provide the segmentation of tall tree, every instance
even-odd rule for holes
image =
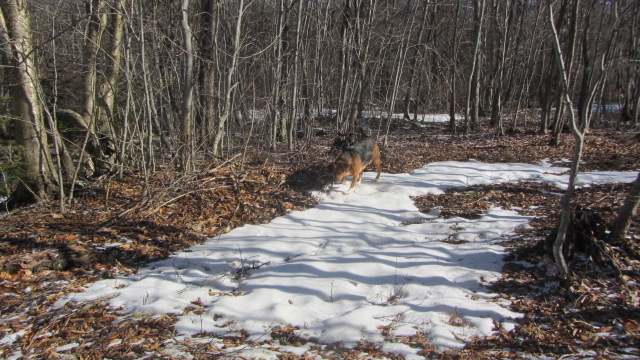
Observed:
[[[293,66],[293,85],[289,118],[289,122],[287,132],[287,146],[289,150],[293,150],[294,146],[294,135],[296,130],[298,114],[298,99],[299,79],[301,56],[303,49],[302,38],[303,8],[303,0],[298,0],[297,22],[296,29],[296,39],[294,51]]]
[[[222,100],[220,115],[217,121],[216,129],[214,137],[213,148],[214,155],[219,155],[221,151],[220,146],[222,138],[225,133],[225,127],[229,118],[232,113],[232,95],[238,83],[235,79],[238,66],[239,56],[241,45],[242,29],[243,19],[246,9],[244,5],[244,0],[239,0],[238,5],[237,16],[235,20],[232,42],[232,47],[230,55],[230,62],[228,66],[224,84],[225,91]]]
[[[98,94],[99,103],[96,123],[98,132],[101,136],[101,157],[99,167],[101,173],[111,172],[115,164],[116,151],[115,128],[114,124],[116,111],[115,105],[118,83],[120,74],[122,53],[122,42],[124,31],[124,23],[123,19],[125,0],[116,0],[110,5],[109,14],[108,31],[109,39],[106,44],[103,74],[104,72],[104,79],[99,83]]]
[[[449,129],[452,134],[456,133],[457,129],[456,122],[456,111],[457,107],[456,102],[457,77],[458,51],[458,46],[460,42],[459,31],[458,26],[454,26],[452,38],[452,56],[450,68],[450,79],[449,102]],[[455,23],[458,24],[460,17],[460,2],[458,1],[455,8]]]
[[[287,37],[289,26],[287,25],[289,2],[288,0],[279,0],[278,15],[276,26],[273,73],[274,78],[273,83],[273,90],[270,105],[270,112],[272,127],[271,136],[272,134],[271,145],[273,146],[280,140],[285,139],[287,134],[286,118],[283,114],[285,101],[284,100],[286,88],[287,77],[287,73],[285,65],[285,55],[288,45]]]
[[[2,41],[1,64],[8,67],[5,71],[7,85],[10,91],[14,112],[16,116],[14,122],[17,142],[22,148],[22,154],[26,173],[11,202],[15,204],[32,201],[38,199],[49,199],[60,184],[56,184],[56,168],[49,149],[49,142],[43,116],[42,101],[40,97],[39,84],[40,79],[32,39],[30,16],[27,0],[0,0],[0,37]]]
[[[359,13],[360,15],[357,22],[358,40],[356,63],[356,84],[357,118],[361,119],[363,117],[364,105],[368,88],[371,81],[369,74],[371,65],[370,62],[371,56],[370,52],[373,33],[373,25],[375,21],[377,1],[373,0],[369,2],[364,2],[361,6]]]
[[[410,119],[409,113],[411,94],[415,92],[414,86],[415,76],[421,61],[424,55],[421,51],[426,51],[427,49],[423,43],[423,38],[428,19],[429,7],[429,0],[424,0],[422,19],[419,25],[418,36],[411,59],[409,81],[403,102],[403,115],[404,119]]]
[[[77,122],[86,127],[86,131],[90,134],[89,149],[95,163],[98,175],[110,171],[114,165],[114,159],[116,154],[114,130],[111,121],[113,110],[115,87],[115,83],[119,73],[120,59],[120,44],[123,32],[122,23],[123,0],[116,1],[114,9],[107,0],[89,0],[87,4],[88,14],[88,23],[83,57],[85,70],[83,85],[83,105],[82,116],[83,122]],[[108,47],[103,47],[103,41],[109,22],[111,22],[111,40]],[[98,65],[104,61],[107,66],[103,69]],[[105,78],[100,77],[99,74],[106,74]]]
[[[467,103],[465,113],[465,132],[473,130],[478,126],[478,122],[480,102],[480,63],[481,57],[482,35],[484,17],[486,0],[474,0],[473,4],[474,14],[474,33],[475,37],[472,58],[472,63],[469,81],[467,97]]]
[[[186,173],[190,173],[195,169],[194,160],[193,117],[194,67],[194,58],[192,40],[192,32],[189,20],[189,12],[190,0],[182,0],[181,7],[181,24],[183,33],[184,49],[184,64],[183,97],[180,126],[181,124],[181,163],[182,171]]]
[[[501,114],[502,110],[503,92],[505,87],[504,82],[507,51],[511,20],[512,1],[495,1],[493,5],[494,13],[495,28],[497,32],[497,41],[493,44],[498,47],[494,51],[494,63],[491,111],[491,123],[496,129],[499,135],[504,135],[504,131],[503,122]]]
[[[212,136],[214,133],[214,120],[217,116],[217,111],[216,68],[216,58],[218,29],[219,13],[219,2],[214,0],[206,0],[201,2],[202,7],[200,45],[201,53],[200,58],[199,87],[200,101],[202,106],[201,123],[202,137],[204,141],[212,143]]]
[[[581,82],[580,94],[588,100],[581,100],[577,116],[574,111],[569,73],[563,55],[560,38],[555,23],[553,6],[549,6],[549,22],[551,30],[556,62],[561,81],[562,104],[569,117],[569,126],[574,139],[574,151],[567,189],[561,200],[561,217],[553,249],[555,260],[563,276],[570,274],[562,252],[566,238],[566,234],[571,218],[571,205],[574,196],[576,182],[584,146],[584,139],[588,131],[592,115],[591,109],[595,95],[601,84],[606,78],[612,63],[611,59],[616,52],[618,41],[619,28],[621,21],[621,15],[630,13],[631,6],[625,6],[619,2],[612,5],[611,13],[606,15],[609,19],[607,29],[599,28],[597,32],[606,31],[602,38],[607,40],[601,44],[600,50],[595,53],[597,65],[591,66],[588,60],[583,65],[583,77],[588,77]],[[572,23],[569,33],[575,39],[568,39],[571,48],[576,40],[578,26],[577,21]],[[572,17],[578,18],[578,13],[581,8],[581,0],[574,0],[572,11]],[[583,26],[581,31],[585,34],[591,30],[589,26]],[[586,14],[587,19],[593,15],[593,6]],[[584,42],[587,35],[583,35]],[[605,16],[604,13],[597,16]]]

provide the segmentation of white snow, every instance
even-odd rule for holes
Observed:
[[[460,348],[470,336],[492,335],[495,320],[509,330],[520,315],[508,309],[508,301],[488,301],[496,296],[482,285],[499,278],[505,249],[495,243],[512,234],[515,228],[527,224],[530,219],[511,211],[493,208],[478,220],[458,218],[438,218],[438,210],[424,215],[414,205],[411,197],[427,193],[442,193],[448,189],[529,179],[565,186],[568,177],[566,168],[523,164],[490,164],[478,162],[437,162],[421,168],[409,174],[383,174],[379,182],[373,182],[373,173],[366,173],[363,183],[349,196],[342,195],[351,182],[336,185],[327,193],[317,193],[322,200],[316,207],[277,218],[265,225],[247,225],[146,267],[135,276],[99,281],[89,286],[85,292],[70,295],[58,303],[108,298],[111,306],[122,307],[129,313],[178,314],[177,331],[185,338],[201,332],[225,334],[246,330],[255,341],[269,339],[273,327],[290,325],[299,328],[298,335],[325,343],[341,342],[348,346],[364,339],[379,343],[386,350],[417,359],[416,350],[404,344],[385,342],[381,327],[390,325],[394,335],[411,335],[422,331],[439,349]],[[578,181],[582,186],[594,183],[635,181],[636,172],[597,172],[580,174]],[[248,349],[242,354],[268,358],[276,356],[268,349]],[[204,313],[183,312],[184,308],[204,305]],[[449,238],[469,241],[457,245],[441,241]],[[196,341],[218,342],[204,336]]]
[[[432,123],[446,123],[450,121],[450,114],[423,114],[425,113],[418,114],[410,113],[409,115],[411,121],[415,118],[417,122]],[[371,118],[386,119],[389,117],[389,113],[385,111],[379,110],[367,110],[362,112],[363,118]],[[320,113],[325,116],[334,116],[337,114],[337,110],[324,110]],[[393,113],[390,118],[397,119],[404,119],[404,113]],[[464,115],[460,114],[455,114],[455,119],[459,121],[464,119]]]

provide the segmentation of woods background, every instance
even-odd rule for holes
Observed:
[[[177,349],[201,359],[221,354],[208,343],[174,341],[176,317],[118,319],[120,315],[104,303],[53,306],[62,297],[93,281],[138,273],[140,267],[247,224],[261,224],[288,213],[313,207],[319,201],[310,190],[318,190],[334,153],[328,150],[338,133],[385,135],[391,144],[383,147],[384,172],[405,173],[436,161],[477,161],[489,163],[538,163],[571,165],[566,192],[559,198],[557,188],[538,183],[494,184],[413,199],[422,212],[443,204],[442,213],[479,216],[494,204],[532,216],[531,228],[521,227],[503,246],[511,247],[503,277],[490,287],[525,317],[517,329],[474,341],[447,358],[565,357],[569,354],[610,358],[636,356],[640,336],[638,227],[632,223],[640,202],[640,173],[634,183],[576,187],[578,171],[638,171],[640,167],[639,117],[640,97],[640,1],[634,0],[317,0],[0,0],[0,219],[0,335],[0,354],[57,356],[56,351],[83,358],[129,358]],[[407,340],[423,354],[439,354],[423,333]],[[228,275],[242,278],[255,269],[238,246],[240,264]],[[383,355],[365,342],[366,348],[344,349],[340,358],[361,358],[363,353]],[[293,327],[275,327],[271,339],[300,339]],[[421,123],[422,114],[445,114],[446,124]],[[245,336],[222,339],[243,347],[251,346]],[[204,310],[199,298],[191,309]],[[37,205],[8,211],[36,201]],[[463,319],[457,311],[450,318]]]
[[[164,1],[108,0],[0,0],[1,95],[0,110],[2,144],[2,192],[23,200],[72,197],[77,180],[137,169],[147,175],[166,165],[191,173],[199,160],[221,159],[251,149],[258,151],[271,149],[294,150],[317,131],[317,117],[330,117],[331,131],[352,131],[362,126],[362,118],[381,118],[378,129],[368,129],[377,135],[389,132],[396,122],[416,120],[421,113],[449,113],[451,133],[467,133],[485,125],[478,120],[485,117],[498,134],[528,126],[542,133],[550,131],[555,142],[569,118],[564,93],[574,102],[577,123],[583,128],[619,125],[619,121],[637,124],[640,101],[639,43],[640,5],[637,1],[567,0],[546,1],[498,0],[347,1],[243,0]],[[404,120],[390,118],[391,113],[404,113]],[[621,110],[613,117],[602,117],[610,110]],[[537,109],[536,116],[528,116],[527,109]]]

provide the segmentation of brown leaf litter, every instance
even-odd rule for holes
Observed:
[[[247,223],[265,223],[280,215],[314,206],[317,202],[308,191],[321,188],[327,180],[324,167],[336,155],[328,151],[334,138],[326,134],[305,144],[296,152],[251,152],[245,160],[234,157],[226,163],[201,164],[199,173],[186,176],[167,169],[152,176],[146,185],[142,174],[129,173],[123,178],[112,177],[89,185],[64,214],[58,213],[54,202],[21,209],[0,216],[0,336],[13,336],[18,340],[0,344],[0,358],[18,354],[21,358],[130,359],[171,358],[172,348],[197,360],[221,356],[222,349],[195,341],[178,343],[174,340],[174,316],[123,316],[118,309],[111,309],[104,303],[70,304],[58,309],[51,306],[65,294],[78,291],[91,281],[135,273],[139,267]],[[595,359],[638,355],[640,317],[638,307],[640,263],[637,246],[640,237],[637,221],[632,225],[630,246],[618,248],[604,245],[608,254],[623,266],[618,270],[578,257],[572,260],[573,276],[568,288],[559,281],[547,253],[535,244],[542,243],[557,221],[560,190],[536,183],[525,182],[454,190],[439,196],[427,195],[414,200],[423,212],[439,208],[441,216],[479,216],[491,206],[513,209],[534,218],[530,228],[521,228],[516,236],[504,242],[510,253],[502,278],[490,287],[525,316],[515,330],[507,333],[496,323],[496,336],[473,340],[462,350],[440,352],[429,343],[427,333],[387,340],[409,344],[426,358],[465,359],[522,358],[529,355],[556,357],[590,351]],[[563,160],[571,157],[572,143],[569,135],[562,135],[560,147],[549,147],[549,137],[525,132],[497,138],[489,133],[471,134],[463,138],[432,128],[399,131],[391,135],[382,150],[384,172],[405,172],[435,161],[537,162],[543,159],[566,166]],[[622,132],[593,131],[587,137],[583,170],[639,170],[640,143]],[[281,359],[304,359],[319,356],[326,359],[399,358],[383,352],[378,345],[364,342],[352,350],[338,344],[322,345],[309,342],[310,350],[301,356],[281,350]],[[577,203],[598,212],[609,224],[630,187],[618,184],[580,189]],[[272,329],[270,341],[295,346],[306,341],[298,336],[299,328],[284,327]],[[230,350],[250,345],[242,334],[223,341]],[[196,302],[189,311],[200,311]]]

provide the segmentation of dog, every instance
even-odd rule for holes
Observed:
[[[362,174],[366,167],[372,162],[377,168],[377,174],[375,181],[379,180],[381,173],[381,167],[380,148],[376,139],[372,138],[367,138],[347,147],[337,158],[333,163],[329,165],[329,169],[335,181],[342,183],[347,174],[351,175],[353,179],[350,188],[344,192],[344,196],[350,194],[354,189],[362,180]]]

